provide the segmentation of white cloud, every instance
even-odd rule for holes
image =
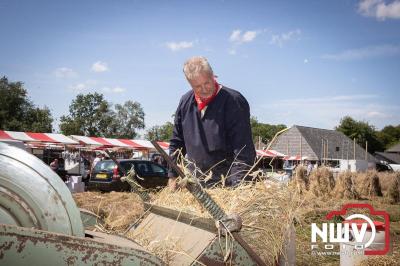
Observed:
[[[61,68],[57,68],[54,72],[54,75],[59,78],[74,78],[78,77],[78,74],[73,70],[69,68],[65,67],[59,67]]]
[[[243,32],[243,35],[241,30],[234,30],[231,34],[229,40],[234,43],[238,44],[252,42],[257,36],[259,32],[260,31],[249,31]]]
[[[236,42],[240,40],[240,38],[241,30],[234,30],[231,35],[229,39],[230,39],[231,42]]]
[[[126,89],[121,87],[117,87],[119,86],[111,88],[110,87],[106,87],[102,88],[102,91],[106,93],[122,93],[126,91]]]
[[[364,16],[377,18],[379,20],[384,20],[387,18],[396,19],[400,19],[400,1],[398,0],[391,1],[377,0],[363,0],[359,2],[358,7],[358,12]]]
[[[92,71],[97,72],[104,72],[109,70],[108,66],[106,62],[96,61],[98,62],[93,63],[92,67],[91,68]]]
[[[370,111],[368,112],[367,112],[366,116],[370,118],[387,118],[391,117],[391,116],[385,113],[377,111]]]
[[[193,44],[195,43],[186,41],[183,41],[179,42],[170,42],[166,43],[167,48],[174,52],[179,51],[185,49],[191,48],[195,45]]]
[[[257,36],[257,32],[255,31],[248,31],[244,33],[242,37],[244,43],[245,42],[249,42],[253,41],[256,37]]]
[[[236,53],[236,49],[229,49],[228,52],[230,55],[236,55],[237,51]]]
[[[290,31],[285,33],[277,34],[272,35],[271,38],[270,44],[276,45],[280,47],[282,47],[284,43],[285,43],[294,39],[299,39],[299,38],[301,34],[301,30],[299,29],[295,29],[297,30]]]
[[[304,62],[304,64],[310,63],[309,62],[309,61],[306,57],[303,62]]]
[[[95,80],[88,80],[82,83],[79,83],[75,85],[69,86],[68,88],[73,91],[79,92],[84,91],[89,89],[93,89],[93,88],[97,83],[97,81]]]
[[[321,57],[324,59],[340,61],[357,60],[375,57],[379,57],[399,55],[400,53],[400,46],[390,45],[380,45],[382,46],[365,47],[363,48],[346,50],[336,54],[326,54]]]

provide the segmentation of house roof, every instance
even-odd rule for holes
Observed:
[[[278,136],[276,141],[272,144],[271,148],[290,156],[296,156],[298,155],[307,156],[309,160],[334,159],[351,159],[355,158],[358,160],[365,160],[366,156],[366,151],[358,144],[355,145],[355,157],[353,153],[354,153],[353,141],[341,132],[338,131],[316,128],[294,125],[288,130]],[[375,158],[368,152],[367,157],[369,161],[375,161]]]
[[[396,144],[385,151],[385,152],[400,153],[400,143]]]
[[[376,157],[380,160],[383,160],[390,164],[400,164],[400,154],[395,153],[383,152],[375,152]]]

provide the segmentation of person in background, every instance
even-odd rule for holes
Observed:
[[[58,159],[54,159],[50,164],[50,168],[54,171],[56,172],[58,170],[59,166],[59,164]]]
[[[173,135],[170,141],[170,155],[174,154],[178,150],[190,160],[195,175],[200,177],[212,172],[211,178],[205,182],[205,186],[210,187],[221,181],[221,175],[226,176],[225,185],[230,186],[237,186],[248,173],[254,163],[256,154],[253,142],[250,121],[250,107],[244,96],[237,91],[226,87],[218,83],[215,79],[214,73],[207,59],[203,57],[193,57],[185,62],[183,70],[186,78],[192,89],[182,96],[175,114]],[[169,174],[169,186],[174,191],[177,186],[176,181],[177,173],[171,168]],[[173,159],[177,160],[176,153]]]
[[[96,157],[93,161],[91,167],[91,172],[92,172],[97,163],[102,160],[102,154],[100,153],[96,153]]]
[[[311,162],[309,161],[307,161],[307,175],[308,177],[311,173],[313,169],[313,166]]]

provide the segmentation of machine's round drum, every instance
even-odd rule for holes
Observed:
[[[19,148],[10,146],[0,142],[0,224],[9,224],[65,234],[79,236],[84,236],[84,231],[79,211],[75,203],[69,190],[58,175],[38,158]]]

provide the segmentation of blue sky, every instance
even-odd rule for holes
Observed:
[[[12,81],[23,81],[31,99],[39,106],[48,106],[56,119],[55,128],[57,132],[59,116],[68,114],[68,106],[78,93],[100,92],[112,103],[122,103],[128,99],[142,103],[146,116],[146,128],[170,121],[182,94],[190,89],[182,73],[182,65],[187,58],[196,55],[207,56],[222,84],[240,91],[249,101],[252,114],[265,123],[283,123],[289,126],[296,124],[330,129],[337,125],[343,116],[349,115],[359,120],[367,121],[379,129],[388,124],[400,124],[400,0],[326,1],[93,1],[36,1],[0,0],[0,22],[2,33],[0,44],[0,75],[5,75]]]

